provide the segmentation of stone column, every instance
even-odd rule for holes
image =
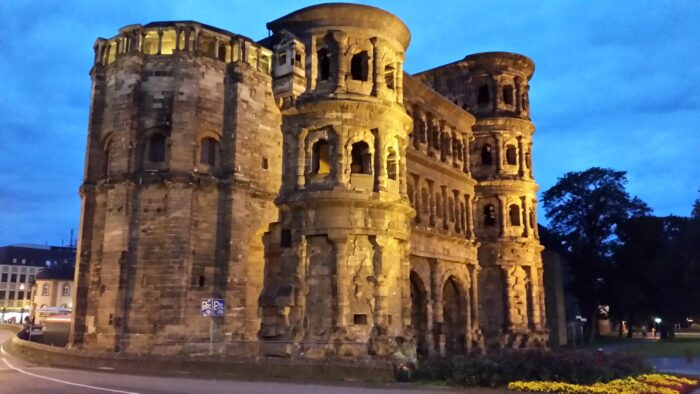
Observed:
[[[501,196],[497,196],[498,201],[499,227],[499,237],[506,237],[506,206],[505,197]]]
[[[502,148],[503,142],[501,137],[499,136],[495,136],[496,146],[494,150],[497,167],[497,174],[501,174],[503,170],[503,156]]]
[[[403,66],[402,62],[397,62],[396,65],[396,99],[398,103],[402,104],[403,102]]]
[[[441,187],[442,203],[443,201],[442,207],[443,229],[445,230],[449,230],[449,213],[448,194],[447,187],[443,185]]]
[[[466,261],[463,263],[467,272],[465,280],[467,287],[465,290],[466,303],[465,304],[465,338],[467,352],[471,350],[472,340],[472,315],[471,306],[472,302],[471,298],[471,277],[469,273],[468,262]]]
[[[508,330],[512,331],[515,327],[513,323],[513,308],[514,306],[512,302],[513,296],[513,288],[514,284],[512,275],[510,273],[511,266],[505,265],[499,265],[502,271],[504,276],[503,285],[506,291],[504,292],[505,298],[503,301],[506,313],[504,317],[505,326]]]
[[[162,42],[163,32],[162,30],[158,30],[158,39],[157,54],[160,55],[162,50]]]
[[[305,145],[306,137],[308,134],[308,129],[302,129],[299,133],[299,135],[295,142],[293,139],[293,135],[288,136],[288,142],[292,142],[296,144],[297,160],[296,172],[297,184],[297,188],[302,189],[305,187],[305,170],[306,164],[307,148]]]
[[[214,51],[214,57],[215,59],[219,59],[219,45],[220,41],[219,37],[217,37],[215,38]]]
[[[466,194],[466,205],[467,223],[467,227],[465,230],[465,235],[467,239],[472,239],[473,237],[474,228],[473,215],[474,217],[472,196]]]
[[[536,239],[539,239],[539,235],[537,221],[537,213],[536,206],[537,208],[536,200],[532,200],[533,220],[534,218],[533,227],[533,232]]]
[[[191,31],[192,29],[188,27],[185,27],[184,32],[185,37],[184,40],[184,51],[189,53],[190,51],[190,37]]]
[[[536,331],[542,330],[541,319],[540,305],[540,301],[541,285],[539,281],[539,277],[536,269],[533,265],[528,271],[530,281],[531,293],[531,299],[527,300],[527,301],[532,303],[532,323]]]
[[[387,263],[384,251],[386,247],[387,241],[386,237],[382,236],[377,236],[370,239],[374,248],[374,262],[373,266],[375,282],[374,285],[374,299],[375,303],[374,308],[374,320],[375,326],[379,327],[381,332],[387,332],[388,324],[388,311],[387,300],[389,293],[386,276],[387,272]]]
[[[463,172],[469,174],[470,174],[470,154],[469,137],[467,134],[463,134]]]
[[[335,92],[339,92],[345,89],[346,82],[345,80],[347,72],[347,61],[345,53],[347,45],[346,43],[347,39],[346,33],[339,31],[334,31],[332,35],[336,42],[338,51],[336,55],[336,83]]]
[[[416,211],[416,215],[415,217],[416,223],[421,223],[421,217],[423,210],[422,203],[422,192],[421,177],[416,175],[414,186],[415,186],[414,195],[414,203]]]
[[[522,235],[524,237],[528,237],[529,235],[528,218],[528,207],[527,200],[525,196],[521,197],[520,196],[521,204],[521,210],[522,224],[523,228]]]
[[[518,146],[518,162],[519,166],[518,175],[522,177],[525,174],[524,169],[524,152],[522,138],[521,136],[517,138]]]
[[[435,221],[436,207],[434,193],[434,182],[428,182],[429,206],[429,225],[431,226],[435,226],[436,220]]]
[[[441,271],[437,259],[429,259],[430,269],[431,289],[432,297],[433,327],[433,341],[435,352],[438,354],[444,354],[444,338],[442,333],[443,331],[443,294],[441,283]]]
[[[306,46],[306,63],[305,67],[306,69],[307,87],[307,91],[311,91],[316,88],[317,72],[317,65],[318,61],[316,53],[317,49],[316,42],[316,37],[312,35],[310,38],[310,42]]]
[[[374,142],[374,166],[375,170],[373,171],[374,175],[375,183],[374,189],[377,191],[387,191],[387,180],[386,159],[384,158],[385,146],[385,140],[382,135],[382,130],[373,132],[375,141]]]
[[[470,270],[471,280],[471,295],[470,300],[472,304],[471,306],[472,316],[472,325],[471,329],[475,330],[479,328],[479,318],[478,287],[478,273],[480,269],[479,267],[475,266]]]
[[[380,96],[382,91],[383,93],[386,90],[385,83],[383,72],[383,67],[382,60],[384,55],[384,51],[382,45],[382,41],[376,37],[369,39],[373,46],[373,72],[372,76],[373,80],[373,85],[372,96]]]
[[[402,142],[399,151],[398,159],[399,179],[400,183],[399,186],[400,194],[403,196],[407,196],[407,181],[408,177],[407,168],[407,142]]]
[[[336,255],[336,269],[335,282],[337,297],[337,301],[335,319],[335,328],[347,327],[347,321],[349,305],[349,300],[348,291],[352,278],[349,276],[346,268],[348,255],[347,251],[348,239],[347,234],[329,234],[329,238],[335,247]]]

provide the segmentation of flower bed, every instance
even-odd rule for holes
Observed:
[[[632,378],[617,379],[604,383],[596,383],[588,385],[566,383],[562,382],[542,381],[515,381],[508,384],[508,389],[514,391],[540,392],[551,393],[578,394],[635,394],[639,393],[650,394],[685,394],[690,392],[700,383],[696,380],[663,374],[645,374]]]
[[[421,360],[414,376],[418,380],[430,382],[442,382],[457,386],[504,386],[513,381],[550,381],[577,384],[591,384],[640,375],[652,371],[651,366],[642,359],[636,356],[615,354],[609,355],[593,352],[549,351],[544,350],[522,350],[518,351],[509,351],[483,356],[472,356],[461,359],[454,358],[435,358]]]

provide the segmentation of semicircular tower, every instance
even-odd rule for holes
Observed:
[[[283,111],[282,130],[284,140],[282,185],[277,202],[280,213],[279,223],[266,235],[267,263],[261,305],[263,316],[260,334],[266,354],[292,354],[297,345],[302,343],[307,357],[335,355],[354,356],[389,353],[391,336],[403,335],[404,327],[410,325],[409,250],[410,221],[414,213],[408,201],[406,190],[406,158],[407,138],[412,122],[403,107],[403,60],[411,36],[403,22],[388,12],[372,7],[347,4],[328,4],[304,8],[267,24],[273,35],[263,42],[274,51],[274,93]]]
[[[474,140],[471,146],[470,163],[471,172],[476,180],[476,199],[473,210],[476,236],[480,244],[478,253],[480,266],[479,281],[480,323],[488,347],[525,347],[546,345],[548,336],[545,327],[544,296],[541,253],[536,220],[536,193],[538,187],[534,180],[532,168],[532,139],[535,128],[530,120],[529,97],[529,81],[534,71],[534,63],[525,56],[504,52],[490,52],[470,55],[460,61],[420,74],[419,78],[477,118],[473,129]]]

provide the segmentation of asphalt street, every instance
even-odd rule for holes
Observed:
[[[4,394],[16,393],[20,394],[37,393],[193,393],[223,393],[266,394],[270,393],[299,394],[333,393],[346,394],[380,394],[401,392],[408,393],[440,393],[463,392],[437,388],[425,389],[406,386],[389,386],[382,388],[339,386],[323,384],[303,384],[278,382],[244,381],[201,379],[190,376],[180,378],[123,374],[116,371],[108,372],[100,369],[100,365],[94,365],[92,370],[61,369],[36,365],[7,353],[3,347],[0,352],[0,391]],[[0,344],[4,344],[14,333],[0,329]],[[494,393],[506,391],[484,389],[473,389],[470,393]]]

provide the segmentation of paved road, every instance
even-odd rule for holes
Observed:
[[[270,393],[299,394],[331,393],[350,394],[387,394],[399,391],[407,394],[420,393],[451,393],[459,391],[435,389],[424,390],[404,386],[392,385],[381,388],[374,388],[322,385],[318,384],[298,384],[274,382],[257,382],[222,380],[208,380],[189,377],[177,378],[121,374],[117,371],[107,372],[96,370],[78,370],[44,367],[33,364],[11,355],[1,349],[0,356],[0,390],[3,394],[56,393],[171,393],[225,393],[266,394]],[[473,394],[480,393],[492,394],[506,392],[503,390],[475,389],[467,391]],[[13,335],[10,331],[0,330],[0,344],[4,343]]]

